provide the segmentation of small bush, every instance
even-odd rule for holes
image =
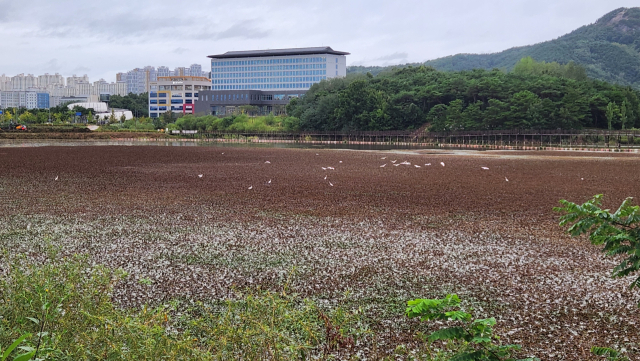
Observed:
[[[451,294],[442,299],[419,299],[408,301],[406,313],[409,318],[419,317],[423,321],[441,321],[453,323],[453,326],[444,328],[434,332],[424,338],[427,344],[426,351],[428,355],[428,360],[459,360],[478,361],[482,360],[501,361],[516,361],[512,356],[519,349],[520,345],[501,345],[499,336],[493,334],[493,327],[496,323],[495,318],[479,319],[474,320],[471,314],[463,310],[460,306],[460,300],[457,295]],[[530,357],[519,361],[540,361],[534,357]],[[443,347],[437,348],[432,346],[438,342],[443,343]]]

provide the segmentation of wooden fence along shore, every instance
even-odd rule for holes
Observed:
[[[222,132],[179,134],[179,140],[228,143],[296,143],[313,145],[332,144],[373,145],[393,145],[406,147],[492,149],[535,150],[574,149],[608,151],[640,151],[640,130],[559,130],[516,130],[432,132],[388,131],[356,132],[254,132],[250,133],[234,132]],[[150,138],[121,139],[124,140],[153,140]]]

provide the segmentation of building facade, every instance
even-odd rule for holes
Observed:
[[[74,75],[65,79],[63,76],[57,73],[53,75],[46,73],[43,75],[37,76],[20,74],[13,77],[8,77],[4,74],[0,75],[0,91],[5,92],[29,92],[22,96],[18,93],[5,94],[5,99],[9,105],[2,105],[6,107],[14,106],[29,108],[42,108],[44,104],[50,104],[45,108],[58,106],[62,98],[67,97],[87,97],[98,96],[102,94],[117,95],[128,95],[128,90],[126,81],[118,81],[114,83],[108,83],[103,79],[90,84],[88,75],[78,76]],[[29,98],[27,101],[27,94]]]
[[[167,112],[171,112],[185,114],[194,114],[195,106],[196,101],[199,97],[200,92],[211,90],[211,79],[203,77],[191,76],[170,76],[168,77],[158,77],[157,81],[150,83],[149,100],[149,117],[156,118]]]
[[[0,107],[5,108],[15,108],[38,109],[49,109],[49,94],[47,93],[39,92],[35,90],[30,90],[28,91],[0,91]]]
[[[36,107],[39,109],[49,109],[50,107],[50,97],[49,93],[37,93],[36,96]]]
[[[334,50],[330,47],[316,47],[312,48],[303,48],[245,51],[234,51],[211,56],[211,74],[212,84],[210,92],[202,92],[196,107],[196,113],[202,114],[225,115],[235,111],[239,107],[244,105],[258,107],[258,114],[278,113],[284,111],[284,107],[291,98],[303,96],[312,85],[326,79],[346,76],[346,56],[350,53]]]
[[[125,73],[116,73],[116,79],[118,82],[123,81],[127,83],[128,91],[135,94],[139,94],[151,91],[150,84],[157,81],[159,77],[178,76],[195,76],[200,77],[205,75],[202,71],[202,66],[197,64],[193,64],[189,67],[176,67],[172,72],[167,66],[159,66],[157,69],[153,66],[146,66],[143,68],[136,68]]]

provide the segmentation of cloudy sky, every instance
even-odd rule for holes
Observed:
[[[334,50],[349,51],[348,65],[386,65],[422,61],[459,53],[488,53],[556,38],[581,26],[592,23],[608,12],[620,7],[640,6],[639,0],[414,0],[395,1],[361,0],[238,1],[122,0],[94,1],[78,0],[0,0],[0,73],[11,76],[21,73],[41,74],[58,72],[65,76],[88,74],[92,82],[101,78],[114,82],[116,73],[147,65],[177,67],[198,63],[207,69],[208,55],[237,50],[318,46],[331,46]]]

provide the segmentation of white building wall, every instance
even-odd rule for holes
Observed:
[[[0,102],[3,108],[18,107],[30,109],[34,109],[37,108],[37,91],[0,91]]]
[[[87,74],[86,76],[86,74],[81,77],[79,77],[74,74],[73,76],[67,78],[67,86],[72,87],[76,86],[77,84],[84,83],[89,83],[89,79]]]
[[[45,88],[52,85],[60,85],[64,86],[65,84],[65,80],[63,76],[57,73],[53,75],[46,73],[43,75],[38,76],[38,86],[41,87],[45,87]]]
[[[6,89],[8,90],[21,91],[19,90],[26,91],[29,87],[38,87],[38,81],[37,77],[33,76],[33,74],[24,75],[23,73],[18,75],[11,78],[11,85],[12,85],[11,89]]]
[[[193,76],[203,76],[202,73],[202,66],[198,64],[192,64],[190,67],[190,75]]]
[[[29,109],[36,109],[37,107],[37,92],[33,91],[31,91],[25,93],[25,100],[26,108]]]

